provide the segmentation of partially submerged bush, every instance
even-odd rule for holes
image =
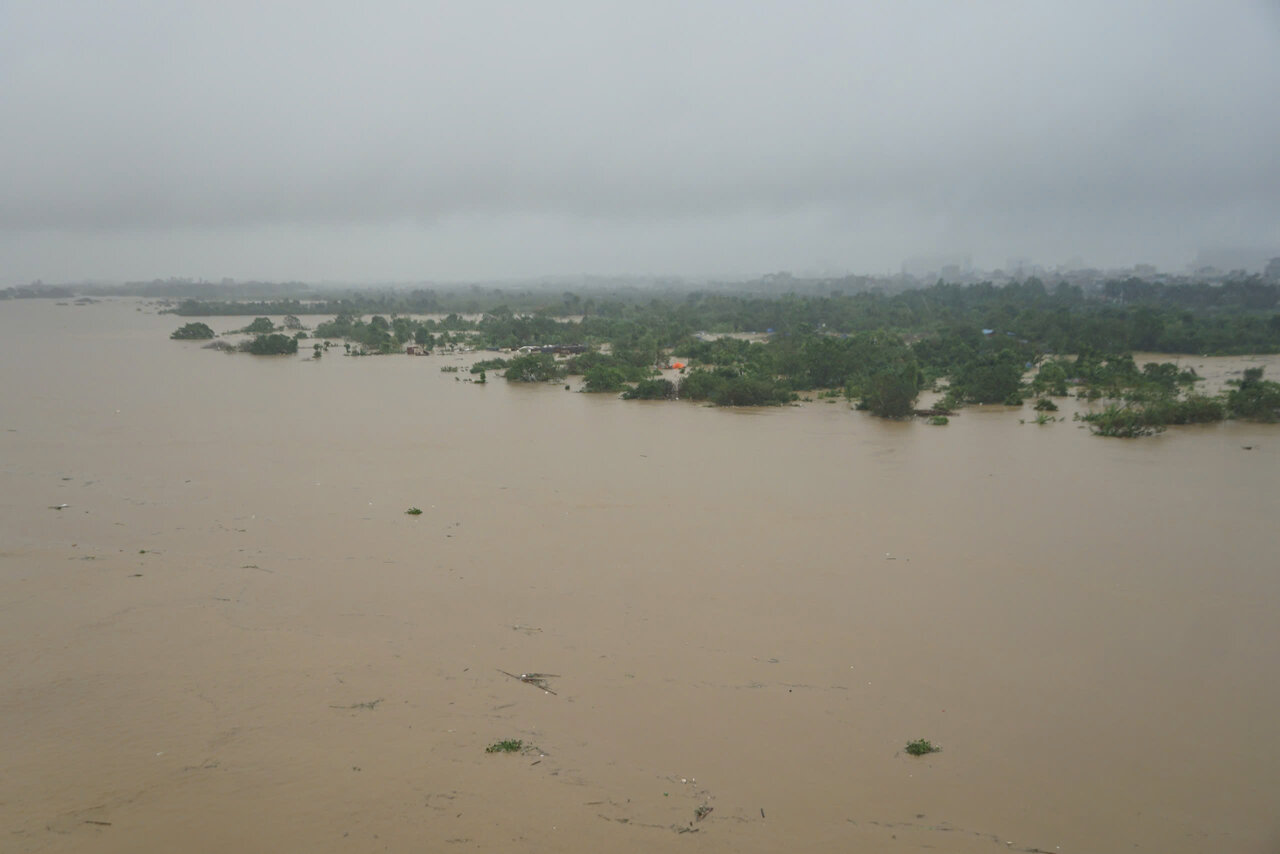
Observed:
[[[505,365],[506,372],[505,377],[508,381],[534,383],[562,379],[565,375],[565,369],[556,362],[555,358],[550,354],[535,353],[514,358]]]
[[[1012,398],[1018,396],[1024,367],[1024,357],[1014,350],[1005,350],[998,353],[990,353],[976,357],[959,365],[952,376],[951,385],[966,400],[979,403],[995,403],[1004,402],[1008,405],[1021,405],[1021,400],[1016,404],[1011,403]]]
[[[501,369],[507,367],[508,361],[502,357],[478,361],[470,366],[470,373],[477,374],[490,369]],[[457,372],[458,368],[454,366],[452,367],[441,367],[440,371]]]
[[[604,353],[597,351],[591,351],[571,357],[564,366],[569,375],[582,375],[585,380],[584,392],[604,391],[620,391],[626,384],[644,379],[652,373],[652,360],[633,352]]]
[[[1096,435],[1120,438],[1135,438],[1152,435],[1164,431],[1164,425],[1150,423],[1143,409],[1112,404],[1100,412],[1083,415],[1083,420],[1090,424],[1091,431]]]
[[[865,384],[860,400],[859,407],[881,417],[892,418],[900,418],[912,415],[920,387],[920,378],[918,368],[913,360],[901,364],[888,367],[872,375]]]
[[[926,739],[918,739],[907,743],[904,751],[913,756],[920,756],[942,751],[941,747]]]
[[[258,335],[244,347],[245,351],[255,355],[277,355],[296,354],[298,349],[298,343],[297,339],[279,333],[266,335]]]
[[[1123,404],[1111,404],[1101,411],[1084,415],[1081,419],[1089,423],[1094,434],[1108,437],[1133,438],[1152,435],[1161,432],[1170,424],[1180,425],[1198,423],[1211,423],[1225,419],[1228,414],[1228,406],[1221,398],[1198,394],[1190,394],[1181,399],[1171,395],[1162,395],[1154,398]]]
[[[1233,417],[1243,418],[1260,421],[1273,422],[1280,420],[1280,383],[1262,379],[1264,369],[1259,367],[1244,370],[1242,380],[1234,383],[1237,387],[1227,394],[1227,405]]]
[[[1067,396],[1067,364],[1059,360],[1050,360],[1041,365],[1032,384],[1033,390],[1039,393],[1046,393],[1053,396]]]
[[[215,334],[213,330],[206,324],[202,322],[193,322],[185,325],[172,333],[170,338],[176,340],[202,340],[214,338]]]
[[[266,334],[274,331],[275,327],[271,320],[266,317],[258,317],[246,327],[240,331],[251,334]]]
[[[1174,400],[1156,405],[1158,413],[1170,424],[1210,423],[1224,420],[1227,416],[1227,407],[1221,399],[1201,394],[1191,394],[1181,400]]]
[[[584,376],[585,384],[583,390],[590,393],[609,392],[618,392],[626,387],[627,375],[623,369],[608,365],[594,365],[586,370]]]
[[[945,414],[952,414],[963,406],[964,400],[954,390],[948,389],[940,399],[933,404],[932,408]]]
[[[665,400],[674,400],[677,396],[677,388],[671,381],[661,378],[641,380],[635,387],[623,393],[623,399]]]
[[[759,377],[742,376],[728,381],[711,396],[712,402],[720,406],[759,406],[784,405],[797,397],[785,385],[775,380]]]
[[[713,371],[695,369],[684,377],[679,387],[679,392],[682,397],[695,400],[708,400],[718,406],[759,406],[782,405],[794,400],[796,396],[786,384],[775,379],[764,376],[742,374],[733,369],[719,368]]]

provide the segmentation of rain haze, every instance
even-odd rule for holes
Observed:
[[[358,281],[498,279],[574,273],[728,275],[788,269],[884,273],[919,253],[964,252],[987,268],[1021,255],[1052,266],[1076,258],[1098,266],[1149,263],[1182,270],[1202,248],[1280,246],[1280,112],[1280,12],[1273,2],[758,3],[726,2],[372,3],[2,2],[0,14],[0,282],[148,279],[169,276]]]

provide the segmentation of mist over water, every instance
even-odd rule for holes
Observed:
[[[683,827],[701,851],[854,850],[1268,852],[1279,840],[1280,744],[1271,735],[1280,713],[1277,535],[1280,442],[1276,427],[1236,422],[1172,429],[1155,439],[1101,440],[1076,423],[1020,424],[1027,411],[971,406],[943,427],[878,420],[833,402],[750,412],[571,393],[558,386],[470,385],[438,370],[465,357],[271,358],[223,355],[166,338],[178,322],[126,299],[79,307],[28,299],[3,305],[0,432],[0,752],[0,826],[11,851],[442,850],[649,851],[670,845]],[[1217,383],[1249,363],[1280,371],[1280,359],[1183,359]],[[486,755],[484,747],[510,737],[540,749],[525,755]],[[549,694],[498,672],[555,674]],[[944,751],[913,760],[901,748],[924,736]],[[210,318],[219,333],[244,319]]]

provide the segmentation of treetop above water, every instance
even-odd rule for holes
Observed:
[[[651,295],[646,303],[625,294],[584,300],[566,292],[563,301],[519,314],[503,303],[472,320],[456,313],[425,319],[394,313],[364,319],[363,310],[388,304],[385,293],[325,304],[337,314],[315,328],[316,338],[344,339],[360,353],[393,353],[411,343],[425,350],[462,343],[478,348],[544,350],[484,367],[505,367],[509,381],[558,381],[567,373],[585,376],[587,392],[627,392],[630,397],[681,397],[727,405],[778,405],[814,389],[837,389],[869,411],[887,417],[911,416],[920,390],[947,383],[940,412],[968,403],[1020,403],[1031,394],[1065,395],[1070,380],[1091,398],[1106,398],[1161,424],[1226,417],[1276,418],[1270,382],[1261,380],[1209,406],[1187,393],[1196,380],[1169,363],[1140,371],[1128,353],[1137,350],[1203,354],[1280,353],[1280,286],[1251,279],[1218,287],[1156,285],[1133,280],[1109,284],[1093,296],[1065,283],[1050,289],[1035,279],[1003,286],[946,284],[889,295],[873,292],[819,296],[751,296],[694,292],[681,295]],[[296,300],[267,303],[199,303],[187,300],[177,313],[199,314],[302,310]],[[634,385],[648,379],[674,353],[689,363],[674,391]],[[393,310],[436,310],[449,303],[430,290],[398,294]],[[270,332],[271,320],[261,316],[243,331]],[[549,352],[568,348],[588,351],[561,362]],[[724,333],[762,332],[767,341],[751,342]],[[1023,376],[1038,364],[1039,370],[1028,383]],[[1075,360],[1053,354],[1078,354]]]

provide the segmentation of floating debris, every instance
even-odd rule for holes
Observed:
[[[384,702],[383,698],[379,698],[374,700],[356,703],[349,705],[330,705],[330,708],[345,710],[374,710],[380,703]]]
[[[525,673],[517,675],[498,668],[498,672],[517,680],[534,686],[549,694],[556,695],[556,692],[550,689],[546,681],[551,678],[558,678],[558,674],[540,673]]]

